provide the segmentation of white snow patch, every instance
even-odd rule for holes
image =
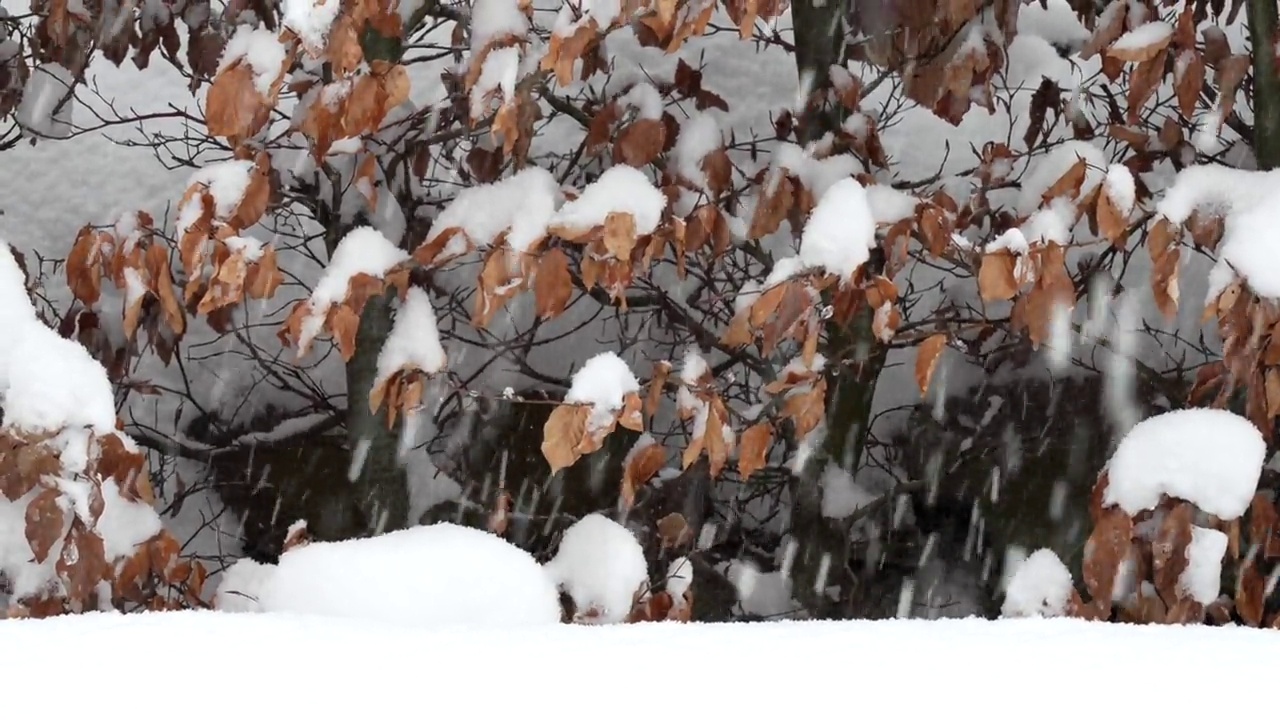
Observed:
[[[565,531],[555,557],[544,566],[550,577],[572,597],[580,621],[608,624],[623,622],[630,613],[638,593],[644,590],[647,584],[648,572],[643,550],[633,534],[623,526],[601,514],[593,513],[582,518]]]
[[[851,474],[834,463],[828,463],[821,478],[822,493],[821,512],[824,517],[839,519],[848,517],[875,500],[876,496],[857,484]]]
[[[1002,616],[1012,618],[1039,617],[1055,617],[1064,615],[1071,597],[1073,582],[1070,572],[1057,555],[1050,549],[1040,549],[1028,556],[1018,567],[1009,581],[1002,609]]]
[[[220,73],[236,62],[243,60],[252,70],[255,88],[264,98],[270,95],[271,87],[284,70],[287,54],[276,33],[261,27],[255,28],[248,25],[240,25],[225,47],[219,65]],[[288,0],[286,4],[286,14],[301,4],[312,5],[312,0]],[[330,5],[337,6],[340,0],[326,0]],[[319,45],[324,43],[322,35]],[[286,24],[290,21],[286,16]]]
[[[472,243],[480,247],[489,247],[501,233],[507,231],[507,244],[516,251],[526,252],[546,235],[548,226],[562,198],[560,186],[552,174],[541,167],[529,166],[516,174],[493,183],[474,186],[461,190],[436,219],[426,241],[433,241],[449,228],[459,228]],[[449,241],[439,257],[443,259],[461,254],[466,248],[461,237]]]
[[[875,221],[869,204],[867,190],[854,178],[845,178],[832,185],[818,202],[805,224],[801,238],[799,258],[808,268],[820,268],[847,281],[851,280],[855,271],[868,260],[875,241]]]
[[[1192,525],[1192,540],[1186,551],[1188,564],[1179,578],[1179,589],[1194,601],[1203,605],[1207,605],[1218,599],[1221,589],[1222,562],[1228,547],[1228,536],[1220,531]]]
[[[666,196],[654,186],[648,177],[641,171],[628,165],[615,165],[603,173],[593,182],[584,189],[579,197],[565,204],[553,218],[552,224],[577,232],[584,232],[596,227],[602,226],[610,213],[630,213],[634,218],[637,235],[646,235],[656,231],[666,204]]]
[[[555,587],[531,555],[499,537],[477,529],[445,523],[406,529],[375,537],[336,542],[316,542],[284,552],[273,569],[244,569],[223,579],[218,595],[239,608],[271,613],[300,613],[330,617],[375,620],[407,627],[477,627],[547,625],[560,623],[561,611]],[[237,588],[237,579],[247,586]]]
[[[446,355],[441,343],[434,311],[426,291],[416,286],[408,289],[405,300],[396,312],[393,328],[381,350],[378,359],[378,368],[375,386],[384,382],[400,369],[416,369],[428,374],[434,374],[443,370],[446,364]]]
[[[1132,428],[1119,444],[1108,465],[1110,479],[1103,498],[1105,505],[1117,505],[1130,515],[1155,508],[1163,494],[1189,501],[1204,511],[1225,520],[1235,519],[1244,513],[1253,498],[1266,456],[1266,444],[1256,427],[1247,419],[1225,410],[1194,408],[1172,411],[1144,420]]]

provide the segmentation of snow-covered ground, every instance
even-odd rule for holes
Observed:
[[[185,718],[396,718],[401,717],[510,718],[524,715],[601,720],[663,716],[685,718],[928,717],[1053,718],[1097,714],[1106,718],[1256,714],[1268,702],[1256,691],[1269,685],[1280,649],[1280,633],[1230,628],[1107,625],[1073,620],[824,622],[710,625],[650,624],[593,627],[568,625],[538,628],[417,630],[386,624],[301,616],[185,612],[135,615],[101,615],[0,622],[0,668],[7,716],[111,717],[140,705],[179,712]],[[70,678],[58,669],[90,657],[93,669]]]

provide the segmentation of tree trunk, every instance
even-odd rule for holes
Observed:
[[[1276,0],[1249,0],[1247,7],[1247,16],[1251,37],[1254,77],[1254,119],[1255,152],[1259,169],[1268,170],[1280,167],[1280,75],[1277,75],[1275,45],[1278,21]]]
[[[798,476],[792,479],[790,529],[796,552],[791,569],[793,593],[797,601],[814,617],[831,616],[833,606],[824,589],[833,582],[843,585],[847,578],[850,524],[847,520],[826,518],[822,513],[822,477],[831,463],[853,474],[860,465],[870,419],[876,381],[884,364],[885,351],[873,336],[871,311],[863,307],[849,327],[829,326],[829,335],[823,353],[828,359],[829,376],[826,399],[826,434]],[[830,85],[829,67],[844,63],[846,3],[841,0],[801,0],[793,4],[797,67],[801,81],[811,93],[822,90]],[[812,142],[839,126],[843,119],[840,105],[823,104],[809,107],[802,121],[802,140]]]

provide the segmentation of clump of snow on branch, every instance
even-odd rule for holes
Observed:
[[[1073,589],[1073,581],[1069,570],[1051,549],[1039,549],[1021,562],[1009,581],[1001,615],[1012,618],[1033,617],[1058,617],[1066,614]]]
[[[565,204],[553,219],[551,224],[580,232],[584,232],[604,224],[610,213],[629,213],[634,217],[636,234],[646,235],[655,231],[660,223],[663,211],[666,206],[666,197],[642,171],[628,165],[616,165],[603,173],[599,178],[585,188],[579,197]]]
[[[617,412],[623,409],[628,394],[639,392],[640,385],[638,380],[624,361],[614,352],[608,351],[596,355],[586,361],[571,379],[571,386],[565,397],[565,402],[592,406],[593,411],[587,427],[594,428],[607,425]]]
[[[1132,212],[1136,201],[1136,185],[1132,174],[1128,167],[1120,164],[1112,164],[1109,169],[1104,181],[1104,188],[1120,215],[1126,217]]]
[[[707,189],[706,175],[701,165],[705,157],[722,146],[723,142],[721,129],[715,114],[709,111],[702,111],[694,114],[682,124],[672,152],[672,156],[676,169],[680,175],[702,189]]]
[[[226,218],[233,214],[243,201],[250,184],[255,165],[252,160],[229,160],[204,166],[191,175],[188,187],[204,185],[214,202],[214,216],[220,218]],[[179,236],[185,233],[204,215],[203,196],[197,192],[178,208],[176,227]]]
[[[821,477],[822,492],[821,512],[824,517],[839,519],[846,518],[874,501],[877,497],[855,482],[854,478],[849,472],[835,464],[831,463],[827,465]]]
[[[574,601],[579,622],[594,624],[609,624],[623,622],[628,616],[638,595],[647,583],[648,572],[643,549],[633,534],[620,524],[598,513],[593,513],[582,518],[565,531],[555,556],[545,567],[549,575]]]
[[[1187,565],[1179,578],[1179,589],[1196,602],[1202,605],[1208,605],[1219,598],[1221,587],[1222,562],[1228,547],[1228,538],[1226,534],[1217,530],[1192,526],[1191,542],[1186,551]]]
[[[359,227],[349,232],[339,243],[308,301],[309,316],[303,325],[298,347],[308,347],[322,327],[325,315],[333,304],[341,302],[347,297],[350,280],[361,273],[379,278],[398,264],[409,258],[408,254],[386,238],[381,232],[369,227]]]
[[[1275,230],[1280,224],[1280,210],[1274,200],[1280,192],[1280,171],[1249,171],[1213,165],[1204,165],[1184,169],[1158,203],[1156,209],[1158,214],[1176,225],[1183,223],[1197,209],[1224,217],[1223,238],[1218,248],[1217,263],[1210,274],[1206,302],[1211,302],[1239,275],[1259,297],[1280,298],[1280,243],[1276,242]]]
[[[529,31],[529,21],[515,0],[475,0],[471,8],[470,23],[470,46],[473,53],[477,53],[491,41],[506,36],[525,39]]]
[[[1257,428],[1245,418],[1225,410],[1194,408],[1168,412],[1143,421],[1132,428],[1119,444],[1108,465],[1109,481],[1102,500],[1106,506],[1117,505],[1130,515],[1155,508],[1163,495],[1183,499],[1224,520],[1233,520],[1245,513],[1255,493],[1266,456],[1266,443]]]
[[[466,253],[466,240],[479,247],[489,247],[502,232],[507,231],[507,243],[513,250],[524,251],[543,238],[562,198],[559,184],[551,173],[537,166],[530,166],[515,174],[490,184],[477,185],[462,190],[438,216],[425,242],[430,243],[447,230],[458,227],[466,237],[451,237],[440,254],[441,259]]]
[[[392,330],[378,356],[378,371],[374,386],[380,385],[398,371],[406,369],[415,369],[427,374],[436,374],[445,368],[447,358],[440,339],[435,313],[427,293],[419,287],[411,287],[396,313]]]
[[[16,110],[14,118],[18,125],[33,133],[46,137],[56,139],[69,137],[72,132],[72,108],[75,103],[70,98],[75,85],[73,75],[59,63],[45,62],[35,68],[23,89],[21,100]]]
[[[823,195],[805,223],[801,238],[799,257],[807,268],[820,268],[847,281],[852,279],[854,272],[869,259],[871,250],[875,243],[875,224],[865,188],[854,178],[845,178],[832,185]]]
[[[252,71],[255,89],[264,96],[269,95],[272,86],[283,70],[287,54],[276,33],[264,28],[253,28],[247,25],[240,25],[227,43],[220,61],[219,73],[238,61],[246,62]],[[297,28],[293,28],[310,47],[322,47],[328,31],[327,23],[318,41],[314,43]],[[297,0],[286,3],[286,14],[294,7],[303,4],[315,8],[323,8],[325,5],[313,6],[310,0]],[[340,0],[328,0],[328,4],[336,10]],[[290,16],[286,15],[286,25]]]
[[[325,47],[329,32],[341,9],[341,0],[284,0],[283,25],[295,33],[309,52],[318,53]]]
[[[332,617],[361,618],[419,627],[464,626],[519,626],[557,624],[562,617],[557,590],[540,565],[526,552],[499,537],[477,529],[444,523],[401,530],[376,537],[334,542],[315,542],[285,551],[276,567],[258,566],[250,559],[241,560],[219,587],[219,609],[228,610],[298,613]]]

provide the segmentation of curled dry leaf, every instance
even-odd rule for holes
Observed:
[[[655,361],[653,374],[649,384],[648,396],[646,401],[645,412],[651,419],[656,413],[664,393],[667,380],[673,367],[669,361]]]
[[[305,546],[311,543],[311,539],[307,524],[305,520],[300,520],[289,527],[283,545],[282,552],[287,552],[292,549]]]
[[[1234,600],[1237,613],[1244,622],[1251,627],[1258,627],[1262,625],[1265,608],[1267,579],[1257,566],[1257,552],[1251,552],[1246,558],[1238,573],[1236,590]]]
[[[917,349],[917,357],[915,367],[915,378],[919,389],[922,395],[926,394],[932,377],[941,355],[947,344],[947,337],[945,333],[938,333],[924,340]]]
[[[57,575],[62,580],[68,599],[74,603],[80,603],[82,608],[87,609],[86,604],[97,590],[99,582],[109,578],[111,569],[106,559],[103,539],[87,527],[79,518],[75,518],[65,539],[56,566]]]

